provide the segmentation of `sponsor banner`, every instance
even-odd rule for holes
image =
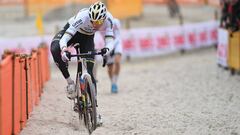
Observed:
[[[175,48],[174,45],[174,44],[171,39],[171,35],[168,31],[170,27],[168,28],[161,28],[155,29],[152,33],[153,37],[154,41],[153,39],[153,44],[155,52],[155,54],[164,54],[168,53],[173,52]]]
[[[196,25],[197,27],[195,28],[197,32],[197,41],[198,47],[206,46],[210,46],[216,44],[217,44],[217,35],[218,23],[214,22],[207,22],[209,23],[204,23]]]
[[[221,29],[218,29],[218,41],[217,56],[217,63],[224,67],[227,67],[227,59],[228,53],[227,55],[228,49],[229,40],[228,37],[229,37],[228,32],[227,30],[223,29],[219,28]]]
[[[123,51],[125,55],[129,55],[133,57],[144,57],[149,56],[160,55],[169,53],[177,51],[181,49],[190,50],[190,49],[199,48],[203,47],[210,46],[217,44],[217,36],[218,22],[212,21],[208,22],[193,24],[188,24],[181,26],[173,26],[161,28],[157,27],[158,28],[144,28],[138,29],[124,30],[121,32],[123,47]]]
[[[184,30],[185,34],[185,49],[188,49],[186,50],[194,48],[198,48],[200,44],[199,44],[198,40],[198,36],[197,29],[196,25],[185,25],[183,26],[185,31]]]
[[[149,28],[142,28],[125,30],[121,30],[121,36],[123,49],[123,53],[125,56],[138,57],[146,57],[151,56],[162,55],[174,52],[183,49],[188,50],[212,45],[217,44],[217,36],[218,22],[214,21],[209,21],[211,22],[206,22],[194,24],[188,24],[181,26],[176,26]],[[54,35],[48,35],[41,37],[36,36],[34,37],[13,38],[5,39],[0,39],[0,56],[5,49],[16,50],[21,51],[19,52],[29,53],[33,48],[37,48],[40,43],[45,41],[49,46]],[[104,41],[100,33],[96,33],[94,38],[95,44],[96,49],[101,49],[104,45]]]
[[[187,25],[184,26],[185,42],[185,48],[183,49],[189,49],[200,48],[205,46],[209,46],[213,45],[217,43],[217,33],[218,23],[216,22],[208,22],[206,23],[201,23],[197,24]]]
[[[185,31],[184,27],[178,26],[173,26],[175,27],[168,28],[167,31],[170,36],[170,41],[172,45],[172,49],[175,50],[183,49],[186,48],[186,42],[185,35]]]

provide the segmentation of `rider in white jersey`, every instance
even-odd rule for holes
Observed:
[[[51,52],[54,60],[56,64],[62,73],[68,84],[66,88],[67,96],[69,99],[73,99],[76,95],[75,90],[75,86],[74,82],[71,78],[68,70],[68,66],[67,62],[69,61],[69,55],[70,53],[67,47],[74,44],[79,43],[80,53],[86,53],[90,51],[94,51],[94,33],[100,29],[104,29],[105,31],[104,36],[105,34],[105,47],[100,51],[106,52],[107,56],[113,48],[114,37],[113,32],[113,18],[111,14],[107,10],[103,2],[96,2],[89,7],[89,9],[84,9],[79,11],[77,15],[69,19],[67,23],[62,30],[57,33],[53,39],[51,45]],[[93,82],[96,88],[96,82],[92,72],[94,64],[94,56],[90,56],[85,58],[87,58],[87,62],[88,72],[91,76]],[[77,47],[76,49],[77,53],[78,51]],[[81,69],[78,70],[81,71]]]
[[[60,41],[60,44],[61,48],[62,48],[67,46],[67,42],[70,40],[69,38],[73,37],[76,33],[77,32],[87,35],[94,35],[96,31],[99,31],[100,29],[105,31],[104,36],[107,37],[113,37],[113,19],[112,15],[108,12],[106,12],[106,18],[102,23],[100,26],[94,26],[92,23],[90,18],[89,17],[89,10],[85,8],[80,11],[79,12],[76,16],[74,16],[68,20],[69,25],[70,24],[69,28],[65,31],[65,33]],[[110,50],[113,47],[111,43],[107,42],[106,47],[108,47]]]
[[[118,91],[118,87],[117,82],[120,70],[120,66],[122,51],[122,45],[120,31],[121,25],[120,21],[116,18],[114,18],[113,23],[114,41],[114,46],[112,51],[106,56],[108,69],[108,74],[111,81],[111,92],[113,93],[117,93]],[[101,29],[100,28],[101,35],[105,36],[103,35],[107,32],[105,30]]]

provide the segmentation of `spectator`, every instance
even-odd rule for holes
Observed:
[[[177,17],[179,18],[180,24],[183,24],[183,19],[182,15],[180,11],[180,8],[176,0],[167,0],[167,6],[169,10],[169,14],[171,18],[178,16]]]
[[[238,0],[223,0],[219,1],[221,2],[221,11],[222,15],[220,23],[221,28],[222,27],[228,29],[233,32],[236,31],[238,31],[240,28],[240,1]]]

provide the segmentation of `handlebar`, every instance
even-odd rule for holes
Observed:
[[[106,53],[104,52],[100,51],[102,52],[92,52],[77,54],[72,54],[74,55],[70,54],[69,56],[71,60],[72,57],[78,57],[89,56],[98,55],[102,55],[102,56]],[[102,66],[105,67],[107,62],[107,61],[106,57],[103,57],[103,62]]]
[[[74,54],[72,55],[71,53],[70,57],[80,57],[87,56],[100,55],[104,55],[104,53],[102,52],[88,52],[88,53]]]

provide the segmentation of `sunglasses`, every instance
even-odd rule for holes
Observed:
[[[93,21],[90,22],[93,23],[100,25],[103,24],[104,20],[102,18],[101,20]]]

